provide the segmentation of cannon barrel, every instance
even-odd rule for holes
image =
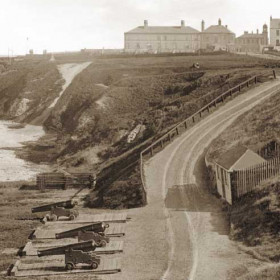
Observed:
[[[104,232],[106,228],[110,227],[108,226],[110,225],[103,222],[97,222],[95,223],[81,227],[75,228],[74,229],[59,233],[55,233],[56,239],[67,238],[69,238],[78,236],[79,232],[84,231],[92,231],[97,233],[100,232]]]
[[[49,211],[53,208],[57,207],[72,208],[79,203],[76,202],[78,201],[70,200],[66,200],[68,201],[63,201],[50,204],[39,206],[37,207],[33,207],[31,210],[32,213],[42,212]]]
[[[64,246],[57,247],[49,249],[42,250],[38,250],[37,255],[40,257],[44,256],[57,255],[61,255],[65,254],[66,251],[71,249],[73,250],[90,251],[94,251],[96,247],[93,241],[84,241],[86,242],[82,242],[68,245]]]

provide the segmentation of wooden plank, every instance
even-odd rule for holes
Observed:
[[[90,269],[86,266],[82,266],[76,269],[69,271],[65,270],[64,260],[49,262],[44,262],[33,264],[24,263],[23,260],[20,261],[17,271],[15,271],[15,276],[18,277],[44,276],[51,275],[56,275],[61,274],[70,275],[78,273],[89,273],[98,275],[107,274],[111,274],[116,273],[121,271],[121,265],[120,258],[102,258],[99,267],[95,270]]]
[[[87,214],[80,214],[77,218],[73,220],[68,220],[70,219],[62,217],[57,221],[48,221],[45,223],[46,225],[59,223],[60,224],[64,223],[67,224],[82,224],[98,222],[102,222],[119,223],[124,223],[131,218],[127,217],[127,213],[102,213],[100,214],[93,214],[95,215]]]
[[[55,234],[61,232],[62,232],[76,228],[82,226],[82,224],[78,226],[76,225],[78,224],[60,224],[58,223],[54,224],[48,223],[50,224],[37,228],[32,237],[32,239],[55,239]],[[124,236],[125,234],[125,224],[120,223],[116,223],[114,224],[110,224],[109,228],[105,229],[105,234],[109,236],[113,236],[117,237]]]
[[[38,250],[42,250],[49,249],[57,247],[62,246],[73,244],[78,242],[78,240],[74,238],[70,239],[71,238],[67,239],[63,239],[59,240],[53,239],[46,242],[37,243],[35,242],[31,243],[30,241],[28,247],[26,245],[25,247],[25,252],[24,256],[30,257],[32,256],[37,258],[37,252]],[[112,254],[124,252],[123,251],[124,242],[121,240],[112,240],[104,247],[97,247],[94,251],[95,253],[99,255],[106,254]]]

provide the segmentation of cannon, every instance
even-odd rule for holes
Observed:
[[[91,241],[90,240],[95,242],[96,246],[101,247],[106,247],[107,243],[111,242],[110,241],[110,238],[103,233],[101,232],[97,233],[90,231],[79,231],[78,234],[78,242],[89,241]]]
[[[54,255],[65,255],[65,266],[66,270],[71,270],[77,268],[77,264],[87,264],[90,268],[95,269],[97,269],[99,265],[101,260],[100,257],[93,253],[91,252],[95,250],[95,248],[96,248],[92,241],[88,241],[84,242],[78,243],[53,248],[44,250],[39,250],[37,253],[39,257]]]
[[[43,212],[50,211],[50,213],[46,215],[47,220],[50,221],[55,221],[59,219],[59,217],[63,216],[67,217],[71,220],[74,220],[79,215],[78,211],[71,209],[74,207],[78,204],[78,202],[73,200],[69,200],[67,201],[63,201],[55,203],[32,208],[31,211],[33,213]]]
[[[86,226],[80,227],[67,231],[55,234],[56,239],[69,238],[73,238],[78,237],[78,241],[87,241],[89,240],[94,241],[97,246],[100,246],[105,247],[107,243],[109,243],[110,239],[104,233],[105,229],[109,227],[109,224],[107,224],[103,222],[97,222],[99,223],[94,223]]]

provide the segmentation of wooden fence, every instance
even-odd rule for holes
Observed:
[[[143,173],[143,160],[145,155],[153,156],[155,152],[162,150],[165,146],[172,142],[172,140],[182,132],[185,131],[194,125],[194,123],[198,121],[206,114],[208,114],[220,104],[224,103],[226,99],[232,97],[235,93],[239,92],[240,93],[243,88],[247,88],[254,84],[258,83],[258,75],[251,78],[230,89],[223,93],[189,117],[183,121],[178,124],[142,151],[140,153],[140,171],[142,184],[144,191],[145,195],[147,195],[145,182]]]
[[[231,181],[233,201],[242,196],[252,191],[259,185],[264,181],[272,177],[276,176],[280,174],[280,156],[261,164],[256,165],[246,169],[241,170],[233,171],[231,175]]]

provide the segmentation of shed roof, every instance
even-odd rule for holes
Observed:
[[[145,33],[160,34],[168,34],[172,33],[183,34],[192,34],[199,33],[199,31],[189,26],[183,26],[185,27],[177,26],[149,26],[145,27],[143,26],[139,26],[125,33],[136,33],[140,34],[142,33],[147,34]]]
[[[228,170],[237,170],[242,169],[258,164],[265,162],[267,161],[251,150],[243,146],[239,145],[238,145],[229,150],[223,154],[217,162],[218,164]]]
[[[211,26],[204,30],[202,33],[213,33],[217,34],[215,33],[222,34],[234,34],[233,32],[229,30],[226,26],[220,25],[211,25]]]

